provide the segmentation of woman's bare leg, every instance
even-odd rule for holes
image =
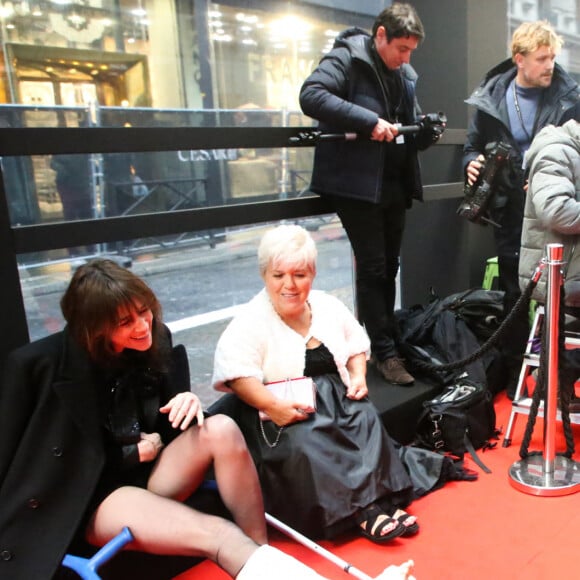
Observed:
[[[248,559],[258,548],[257,544],[249,538],[234,524],[224,519],[199,512],[177,501],[160,496],[147,490],[126,486],[118,489],[108,496],[98,507],[88,525],[86,533],[87,540],[93,545],[102,546],[118,534],[124,526],[128,526],[135,539],[126,548],[155,554],[190,556],[208,558],[215,562],[233,577],[237,575]]]
[[[86,538],[93,545],[102,546],[120,533],[123,527],[128,526],[135,540],[125,548],[154,554],[191,556],[209,558],[222,568],[232,577],[241,580],[266,580],[272,577],[273,571],[282,580],[293,580],[300,578],[307,580],[325,580],[320,575],[297,560],[269,546],[260,547],[243,533],[236,525],[224,519],[199,512],[179,502],[140,488],[126,486],[118,489],[109,495],[96,510],[87,527]],[[412,561],[399,566],[389,566],[376,580],[412,580]]]
[[[206,418],[202,427],[193,426],[188,429],[163,450],[149,480],[148,489],[162,496],[183,500],[190,496],[200,485],[209,467],[213,465],[219,492],[226,506],[243,532],[260,545],[267,543],[267,532],[262,495],[256,469],[242,434],[234,421],[222,414]]]

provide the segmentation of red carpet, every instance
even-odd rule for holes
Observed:
[[[578,542],[580,526],[580,493],[557,497],[540,497],[520,492],[510,485],[508,475],[509,467],[519,459],[519,449],[527,417],[520,414],[513,431],[511,447],[502,448],[502,436],[496,448],[480,455],[493,474],[484,474],[469,460],[468,465],[480,473],[477,482],[455,482],[432,494],[413,503],[409,511],[420,518],[421,532],[413,538],[397,539],[382,547],[362,538],[345,538],[343,542],[321,542],[322,546],[371,576],[375,576],[387,565],[414,559],[417,580],[524,580],[547,580],[576,577],[578,565]],[[330,579],[342,580],[353,577],[312,551],[272,530],[271,543],[306,563]],[[226,579],[227,575],[211,562],[205,562],[178,576],[178,580],[211,580]],[[505,430],[511,409],[510,403],[502,392],[496,399],[497,425]],[[538,420],[530,450],[543,450],[542,421]],[[580,451],[580,426],[573,425],[576,447]],[[558,450],[566,449],[561,436],[561,424],[558,423]],[[580,452],[576,452],[575,459],[580,465]]]

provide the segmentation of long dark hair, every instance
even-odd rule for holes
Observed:
[[[75,341],[83,347],[94,361],[103,364],[113,364],[120,355],[114,351],[110,336],[119,323],[119,311],[145,306],[150,309],[153,315],[153,342],[147,354],[152,363],[160,358],[162,346],[166,341],[160,340],[165,331],[161,321],[161,306],[155,294],[143,280],[129,270],[120,266],[115,261],[104,259],[97,259],[81,266],[76,270],[61,300],[61,309],[68,326],[68,330]]]

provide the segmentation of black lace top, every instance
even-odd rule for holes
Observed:
[[[316,376],[338,372],[333,356],[324,344],[321,344],[314,348],[306,350],[304,374],[306,376]]]

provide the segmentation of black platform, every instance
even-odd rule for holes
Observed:
[[[373,364],[369,363],[367,369],[367,384],[369,391],[369,397],[377,409],[385,427],[391,436],[400,443],[405,445],[411,443],[415,435],[415,427],[418,419],[423,409],[423,401],[431,399],[442,390],[442,386],[430,379],[415,375],[415,382],[409,386],[401,386],[392,384],[386,381],[376,369]]]

